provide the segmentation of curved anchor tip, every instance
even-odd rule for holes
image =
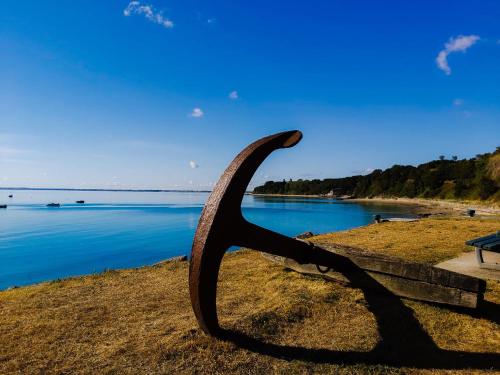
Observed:
[[[286,148],[292,147],[296,145],[302,139],[303,135],[301,131],[297,130],[293,130],[293,131],[288,132],[291,133],[288,139],[283,143],[283,147]]]

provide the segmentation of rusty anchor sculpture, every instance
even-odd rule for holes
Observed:
[[[481,299],[485,289],[485,282],[479,279],[432,267],[427,265],[407,262],[391,258],[368,253],[361,250],[339,245],[323,244],[319,246],[310,242],[288,237],[258,226],[245,220],[241,212],[241,203],[247,187],[253,175],[262,162],[276,149],[293,147],[302,139],[301,131],[287,131],[263,138],[251,144],[238,154],[222,175],[206,203],[201,215],[193,242],[189,268],[189,284],[191,303],[200,327],[208,335],[217,336],[222,332],[218,322],[216,303],[218,273],[223,256],[227,249],[232,246],[238,246],[258,250],[271,255],[271,260],[302,273],[316,274],[336,280],[339,275],[333,271],[354,272],[358,270],[365,272],[385,288],[396,295],[460,306],[475,307]]]

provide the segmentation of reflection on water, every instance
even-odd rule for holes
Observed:
[[[173,256],[189,254],[192,240],[200,214],[208,193],[154,192],[88,192],[66,191],[0,191],[0,204],[9,204],[8,208],[0,211],[0,290],[15,285],[24,285],[41,281],[114,269],[148,265]],[[362,204],[318,198],[277,197],[245,196],[243,202],[243,214],[249,221],[287,235],[294,235],[307,231],[318,233],[348,229],[370,223],[375,213],[385,216],[409,216],[409,207],[389,205]],[[60,208],[50,208],[45,205],[51,202],[62,203]],[[76,200],[85,200],[85,204],[75,204]]]

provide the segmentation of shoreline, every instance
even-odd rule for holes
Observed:
[[[336,200],[347,202],[362,203],[380,203],[400,205],[406,205],[415,206],[415,208],[435,211],[444,210],[450,212],[465,211],[469,209],[475,209],[477,214],[490,215],[500,215],[500,205],[491,202],[469,201],[455,201],[438,199],[418,198],[407,198],[397,197],[389,198],[385,197],[363,198],[357,198],[341,199],[319,195],[263,194],[248,193],[249,195],[265,197],[284,197],[317,199],[318,198]]]

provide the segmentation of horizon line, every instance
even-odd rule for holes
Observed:
[[[99,188],[62,188],[50,187],[46,188],[40,187],[0,187],[0,190],[31,190],[54,191],[97,191],[120,192],[188,192],[209,193],[213,190],[193,190],[171,189],[121,189]]]

